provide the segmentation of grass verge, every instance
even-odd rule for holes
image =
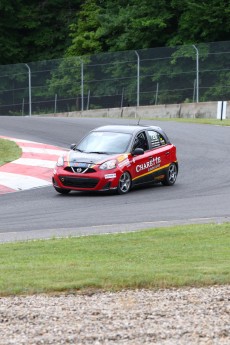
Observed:
[[[160,118],[143,118],[146,120],[165,121],[169,121],[186,123],[203,124],[208,124],[220,126],[230,126],[230,119],[221,120],[205,118],[193,118],[195,119],[189,118],[162,118],[158,117]]]
[[[1,244],[0,251],[0,295],[24,294],[91,289],[116,290],[127,288],[162,288],[188,286],[202,286],[216,284],[230,284],[230,253],[229,249],[230,237],[230,222],[220,225],[214,224],[183,226],[168,228],[161,228],[123,234],[114,234],[73,238],[44,240],[6,244]]]
[[[182,123],[201,124],[207,124],[219,126],[230,126],[230,119],[219,120],[211,118],[177,118],[171,117],[173,118],[161,117],[141,117],[140,120],[140,124],[143,124],[143,121],[154,121],[169,122],[167,121]],[[130,120],[135,120],[135,118],[130,118]],[[127,120],[127,118],[123,118],[121,119]],[[139,117],[137,117],[136,120],[139,120]],[[100,118],[102,117],[98,117],[98,119]]]
[[[9,140],[3,139],[0,138],[0,166],[15,160],[19,158],[21,156],[22,152],[21,148],[14,142]]]

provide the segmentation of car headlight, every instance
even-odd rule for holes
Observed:
[[[60,157],[59,157],[56,165],[60,167],[60,166],[64,166],[64,157],[62,156]]]
[[[114,159],[115,160],[111,160],[107,161],[100,165],[100,169],[103,170],[107,170],[114,169],[116,166],[116,160]]]

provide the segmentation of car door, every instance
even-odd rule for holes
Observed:
[[[170,162],[170,158],[171,154],[170,155],[171,147],[172,145],[167,144],[166,140],[161,134],[154,130],[147,130],[147,136],[149,140],[149,144],[151,153],[150,158],[151,156],[151,169],[152,173],[150,177],[151,177],[152,180],[159,180],[163,179],[166,172],[168,166]]]
[[[144,153],[140,155],[136,155],[132,157],[132,162],[131,169],[132,179],[133,185],[136,185],[145,183],[150,182],[152,178],[151,174],[152,164],[152,150],[150,150],[148,137],[145,131],[141,131],[135,136],[132,148],[132,152],[137,148],[142,148],[144,151]]]

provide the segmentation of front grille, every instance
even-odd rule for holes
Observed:
[[[72,177],[60,176],[59,178],[62,184],[65,186],[79,188],[95,188],[99,181],[99,179],[93,178],[78,178]]]
[[[70,167],[65,167],[64,170],[72,173],[83,173],[86,169],[86,168]],[[96,170],[92,168],[88,168],[87,171],[87,173],[92,173],[96,171]],[[81,169],[81,171],[77,171],[77,169]]]
[[[105,191],[110,189],[111,183],[112,182],[107,182],[109,183],[105,184],[101,190],[103,191],[104,190]]]

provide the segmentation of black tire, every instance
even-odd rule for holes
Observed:
[[[66,189],[64,189],[57,187],[54,186],[54,188],[58,193],[63,194],[67,194],[71,191],[70,190]]]
[[[117,193],[121,195],[128,193],[130,191],[132,183],[130,174],[127,171],[123,173],[120,178],[119,181],[117,189]]]
[[[170,186],[174,185],[175,181],[176,182],[178,171],[177,167],[175,163],[171,163],[168,168],[167,171],[165,178],[162,182],[163,185]]]

